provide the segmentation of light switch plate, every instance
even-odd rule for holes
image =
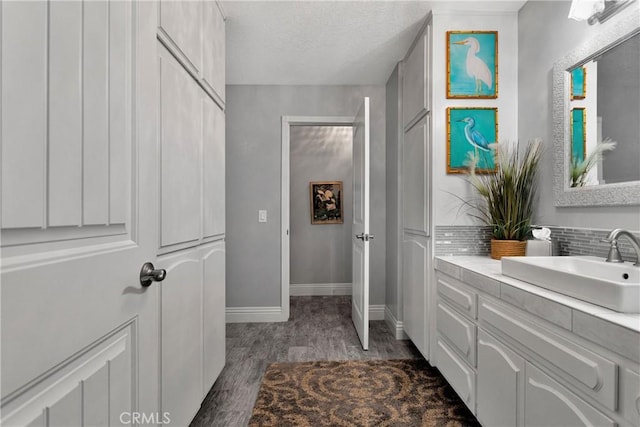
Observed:
[[[267,221],[267,210],[259,210],[258,213],[258,222],[262,223],[266,223]]]

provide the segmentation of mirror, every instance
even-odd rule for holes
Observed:
[[[556,206],[607,206],[640,204],[640,10],[634,10],[615,27],[599,34],[587,43],[557,62],[554,67],[554,172],[554,198]]]
[[[640,180],[640,32],[583,64],[569,70],[570,88],[568,92],[570,111],[570,187],[576,187],[636,181]],[[602,141],[608,139],[615,141],[616,145],[603,145]]]

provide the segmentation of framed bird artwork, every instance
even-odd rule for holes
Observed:
[[[490,173],[496,170],[494,155],[494,149],[489,145],[498,141],[498,117],[497,108],[486,108],[480,107],[468,108],[448,107],[447,112],[447,174],[454,174],[465,173],[471,156],[478,158],[476,173]]]
[[[446,52],[447,56],[447,99],[496,99],[498,95],[498,31],[448,31],[446,36],[447,46]]]

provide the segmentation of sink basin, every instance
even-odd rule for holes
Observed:
[[[619,312],[630,313],[640,313],[640,267],[634,266],[630,263],[607,263],[602,258],[575,256],[564,257],[502,257],[502,274],[514,278],[566,295]]]

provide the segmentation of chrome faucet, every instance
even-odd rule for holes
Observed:
[[[636,255],[636,261],[634,265],[640,267],[640,243],[634,235],[628,231],[623,229],[614,229],[609,233],[608,237],[602,241],[605,242],[610,243],[609,253],[605,261],[610,262],[620,263],[624,262],[618,248],[618,240],[620,236],[624,236],[628,237],[635,251]]]

